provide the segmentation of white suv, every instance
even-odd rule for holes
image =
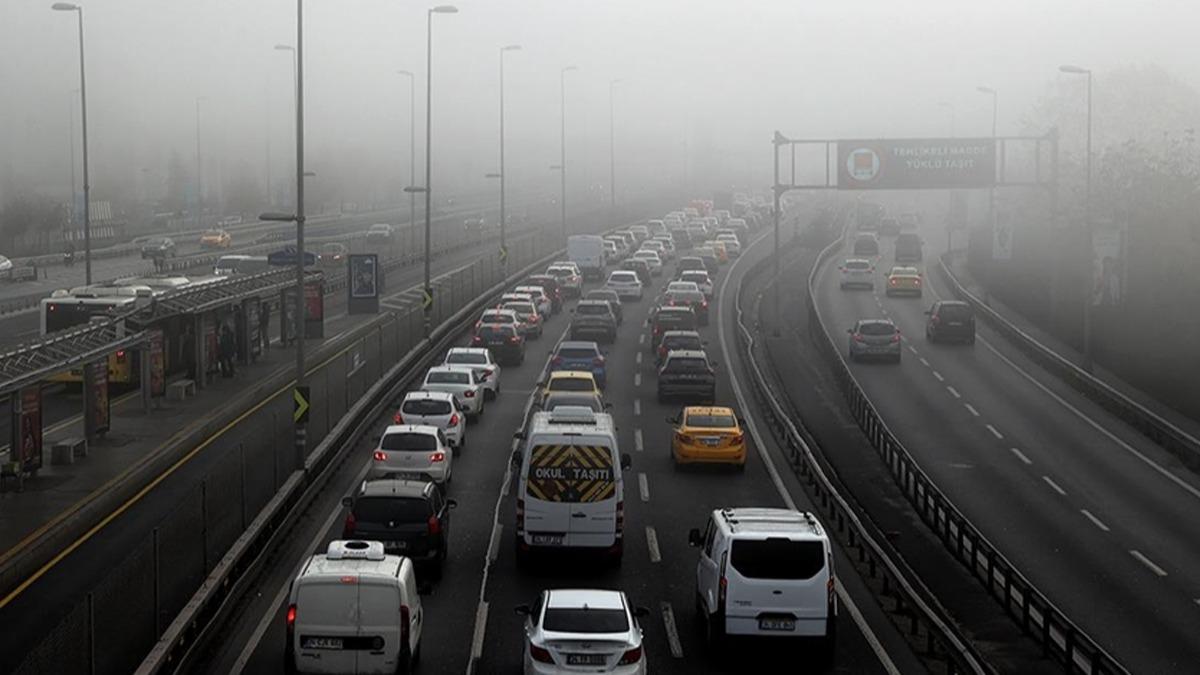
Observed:
[[[834,649],[837,610],[831,544],[823,528],[811,513],[779,508],[726,508],[712,511],[705,530],[694,529],[689,532],[689,543],[701,551],[696,573],[697,583],[696,605],[710,646],[718,647],[726,635],[773,637],[804,637],[821,639],[821,658],[831,659]]]
[[[466,443],[466,412],[458,403],[454,395],[446,392],[415,391],[407,393],[399,409],[394,415],[393,424],[425,425],[434,426],[442,430],[449,444],[456,449],[463,449]]]

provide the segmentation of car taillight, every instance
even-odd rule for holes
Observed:
[[[476,395],[474,390],[467,390],[463,394],[465,398],[472,398]]]
[[[931,316],[931,323],[935,325],[939,324],[940,322],[940,317],[935,314]]]
[[[398,425],[404,423],[403,418],[401,412],[397,411],[393,417],[393,423]]]
[[[893,334],[891,341],[894,342],[900,342],[901,338],[900,334],[898,332]]]
[[[688,444],[692,443],[692,438],[690,435],[682,433],[678,433],[677,436],[678,441],[682,443]]]
[[[662,330],[661,326],[656,325],[653,329],[653,334],[655,335],[659,335],[662,331]]]
[[[562,356],[555,356],[552,360],[552,366],[557,366],[562,365],[564,360]]]
[[[919,278],[918,279],[914,279],[914,283],[916,286],[920,286],[921,284],[921,282]]]
[[[453,413],[449,420],[449,426],[457,426],[459,423],[459,417],[457,413]]]
[[[519,539],[524,533],[524,506],[525,506],[523,497],[518,497],[516,504],[516,533]]]
[[[356,518],[352,512],[348,513],[344,522],[343,534],[343,538],[348,539],[353,538],[356,527]]]
[[[125,362],[126,354],[125,350],[118,350],[116,353],[116,358],[118,362]]]
[[[508,343],[515,344],[519,344],[520,338],[519,336],[513,336],[508,339]]]
[[[597,367],[604,366],[606,360],[602,357],[594,357],[593,362],[593,366]]]
[[[428,520],[427,524],[428,530],[428,534],[431,536],[437,535],[441,533],[441,525],[439,520],[436,515],[431,515]]]
[[[484,342],[482,337],[478,335],[475,335],[472,340],[472,346],[483,346]]]
[[[474,327],[474,330],[477,331],[479,330],[483,323],[481,319],[480,321],[477,321]]]
[[[855,333],[857,334],[853,334],[853,340],[856,342],[862,342],[864,341],[864,337],[860,334]]]
[[[731,436],[730,440],[732,444],[741,444],[744,440],[744,436],[742,433],[738,433]]]
[[[430,459],[430,463],[439,463],[445,461],[445,457],[446,457],[444,452],[439,451],[431,454]]]
[[[718,612],[724,613],[726,603],[728,582],[726,575],[726,568],[728,556],[727,553],[722,556],[720,568],[719,586],[718,593]]]
[[[618,663],[618,665],[629,665],[638,663],[642,657],[642,649],[641,646],[625,651]]]
[[[286,613],[286,629],[288,638],[289,646],[293,638],[297,614],[297,606],[294,604],[290,604]]]
[[[529,645],[530,656],[533,661],[543,663],[554,664],[553,660],[549,651],[541,647],[531,644]]]
[[[381,450],[374,450],[373,457],[374,461],[382,462],[387,461],[388,457],[387,453]]]
[[[891,285],[897,285],[898,281],[897,279],[893,278],[891,279],[889,279],[890,286]]]
[[[708,302],[705,300],[701,302],[701,307],[703,308],[707,308],[708,306]]]

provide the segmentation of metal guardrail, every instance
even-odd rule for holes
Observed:
[[[969,639],[962,635],[931,592],[894,552],[880,542],[828,475],[794,420],[796,415],[781,404],[780,400],[788,400],[787,392],[776,392],[761,368],[755,354],[756,336],[745,324],[740,292],[735,295],[735,314],[737,321],[737,340],[743,363],[753,376],[753,395],[758,409],[766,419],[797,476],[804,481],[816,507],[822,511],[827,525],[838,534],[848,553],[857,553],[858,568],[881,583],[883,593],[896,601],[894,615],[906,615],[910,623],[905,629],[919,640],[919,633],[924,629],[924,658],[942,662],[948,674],[967,673],[979,675],[992,672]],[[746,277],[763,272],[773,259],[768,256],[749,272]]]
[[[958,298],[969,303],[985,321],[1046,370],[1057,376],[1086,397],[1131,426],[1153,441],[1169,451],[1191,469],[1200,469],[1200,440],[1078,366],[1022,330],[967,290],[952,273],[943,254],[939,259],[939,269],[942,276]]]
[[[1060,664],[1065,672],[1098,675],[1126,675],[1129,671],[1068,617],[1006,558],[955,506],[922,469],[888,426],[851,372],[837,346],[827,333],[816,301],[815,282],[822,267],[841,247],[849,227],[841,236],[822,250],[808,277],[806,299],[811,337],[832,369],[852,414],[869,441],[887,465],[896,483],[919,515],[948,550],[984,587],[1026,634],[1041,646],[1045,655]]]

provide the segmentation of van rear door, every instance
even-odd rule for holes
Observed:
[[[526,484],[525,507],[525,527],[531,544],[553,546],[610,546],[615,540],[616,503],[618,496],[618,484],[611,446],[578,444],[537,444],[531,448]]]
[[[401,609],[402,601],[397,583],[394,578],[364,577],[359,582],[359,628],[356,673],[397,673],[397,667],[402,650]]]
[[[767,537],[760,539],[734,539],[731,544],[727,574],[730,578],[726,609],[727,624],[731,632],[744,634],[749,633],[810,635],[823,635],[829,600],[829,586],[828,552],[821,540],[794,540],[784,537]]]
[[[620,488],[613,450],[609,445],[576,445],[580,466],[574,469],[575,474],[573,495],[578,496],[571,504],[571,516],[569,526],[568,545],[586,547],[607,547],[613,545],[616,539],[616,526],[617,504],[620,498]]]
[[[358,636],[359,589],[356,576],[343,579],[316,577],[302,579],[297,595],[296,606],[295,654],[297,666],[303,672],[326,673],[359,672],[355,647]]]
[[[524,525],[528,544],[536,546],[564,546],[569,528],[570,514],[566,480],[569,473],[566,468],[557,464],[570,446],[554,444],[534,444],[530,450],[525,484],[524,507]]]

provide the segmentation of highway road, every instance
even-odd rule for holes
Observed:
[[[1200,479],[1164,450],[1045,372],[980,321],[975,346],[932,344],[924,340],[925,311],[936,298],[954,298],[935,273],[924,275],[924,298],[886,297],[884,275],[892,266],[893,242],[885,236],[876,262],[876,290],[840,290],[838,265],[848,254],[836,256],[818,273],[816,293],[825,330],[845,354],[848,328],[859,318],[891,317],[905,338],[902,364],[856,363],[850,367],[871,400],[906,447],[952,502],[1042,591],[1089,634],[1134,672],[1157,673],[1194,671],[1200,655],[1200,548],[1196,544],[1196,517],[1200,502]],[[924,233],[926,242],[945,239],[932,229]],[[926,245],[926,267],[933,268],[934,251]]]
[[[655,673],[777,672],[781,661],[805,670],[809,657],[802,649],[737,642],[719,659],[705,651],[693,612],[695,551],[686,544],[687,529],[702,524],[710,509],[730,505],[806,506],[806,497],[769,440],[755,447],[744,474],[714,466],[704,470],[676,471],[668,454],[669,428],[664,418],[678,412],[679,404],[657,404],[653,363],[642,341],[653,291],[641,302],[625,303],[625,318],[616,343],[608,347],[608,388],[604,395],[611,404],[623,451],[634,458],[625,480],[625,557],[620,569],[599,568],[587,561],[571,559],[522,572],[516,569],[513,538],[514,498],[510,491],[508,465],[512,439],[553,346],[567,328],[568,313],[551,318],[544,338],[531,344],[525,366],[504,368],[501,394],[490,403],[485,416],[468,430],[468,447],[456,461],[450,496],[459,502],[451,527],[450,558],[443,580],[422,596],[427,618],[420,673],[465,673],[475,651],[478,673],[518,672],[523,649],[522,621],[511,608],[530,601],[539,590],[549,587],[610,587],[625,590],[633,603],[652,609],[644,623],[649,667]],[[211,642],[216,646],[198,672],[264,673],[283,672],[285,592],[301,561],[339,535],[345,512],[339,501],[363,478],[375,440],[389,420],[379,419],[278,552],[234,616]],[[921,668],[863,590],[848,563],[837,567],[841,600],[835,673],[921,672]],[[733,353],[732,297],[752,259],[723,272],[717,306],[720,318],[702,330],[720,367],[719,401],[732,404],[740,366],[725,362]],[[745,257],[761,259],[770,246],[758,246]]]

